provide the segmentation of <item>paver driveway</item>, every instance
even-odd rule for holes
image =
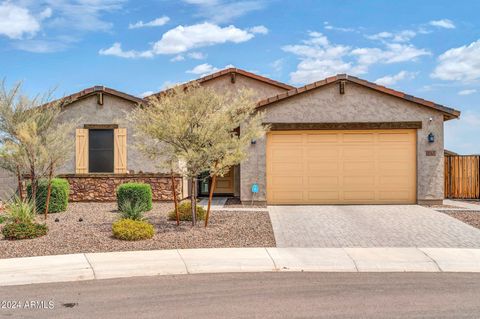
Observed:
[[[415,205],[358,205],[356,206],[269,206],[268,208],[275,236],[277,247],[469,247],[480,248],[480,230],[449,216],[431,209]]]

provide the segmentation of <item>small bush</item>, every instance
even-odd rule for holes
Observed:
[[[4,226],[2,230],[2,234],[4,235],[5,239],[11,240],[30,239],[35,238],[46,235],[48,231],[47,225],[43,224],[36,223],[30,222],[9,222]]]
[[[0,216],[0,224],[2,224],[6,221],[6,217],[1,215]]]
[[[5,210],[7,216],[7,220],[13,223],[19,223],[30,224],[34,222],[36,216],[32,202],[27,200],[21,201],[19,197],[14,197],[12,201],[6,205]]]
[[[129,219],[121,219],[112,224],[112,228],[113,236],[118,239],[131,241],[138,240],[149,239],[154,236],[154,229],[153,225],[146,221],[133,220]]]
[[[190,201],[183,201],[178,205],[179,215],[179,219],[182,221],[191,221],[192,219],[191,205]],[[196,216],[197,220],[204,220],[206,212],[204,208],[198,205],[196,207]],[[168,217],[169,220],[176,220],[176,213],[174,209],[173,211],[169,212]]]
[[[68,200],[70,189],[67,179],[55,178],[51,182],[51,193],[49,205],[49,213],[54,213],[66,211],[68,206]],[[40,180],[38,184],[36,198],[37,211],[42,214],[45,210],[46,201],[48,190],[48,180]],[[31,199],[31,184],[27,184],[27,191],[28,195]]]
[[[147,211],[146,205],[143,203],[137,202],[133,202],[133,203],[129,200],[127,200],[122,203],[120,210],[122,218],[126,219],[137,220],[142,220],[144,219],[143,214],[144,211]]]
[[[116,193],[117,199],[118,208],[120,211],[126,203],[124,202],[129,201],[133,205],[140,205],[137,207],[142,207],[143,211],[148,211],[152,209],[152,192],[150,184],[138,183],[126,183],[118,186]]]

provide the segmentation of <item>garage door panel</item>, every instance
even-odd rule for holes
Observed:
[[[373,133],[343,133],[343,142],[346,143],[373,143],[375,136]]]
[[[374,201],[375,199],[375,191],[345,191],[343,192],[344,196],[344,199],[350,201]]]
[[[338,191],[308,191],[307,194],[307,203],[315,203],[321,201],[332,202],[336,202],[340,200],[341,196],[340,192]]]
[[[308,176],[307,179],[307,186],[309,189],[312,187],[323,190],[324,189],[329,189],[336,188],[340,186],[340,177],[339,177],[335,175],[333,176]]]
[[[341,137],[338,134],[334,133],[319,133],[317,134],[313,133],[307,135],[306,139],[308,144],[327,143],[338,143]]]
[[[267,139],[267,203],[274,204],[389,204],[416,203],[416,130],[372,130],[370,131],[305,131],[269,132]]]

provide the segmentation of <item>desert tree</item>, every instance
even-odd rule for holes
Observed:
[[[244,152],[246,147],[239,147],[238,145],[248,145],[245,141],[253,137],[261,136],[265,131],[261,127],[261,113],[255,113],[255,104],[250,93],[246,91],[241,91],[236,94],[228,93],[218,93],[212,89],[201,86],[197,83],[186,85],[177,86],[149,99],[146,105],[133,111],[129,117],[141,134],[166,146],[164,152],[172,152],[172,157],[179,161],[178,168],[181,174],[189,179],[189,189],[192,211],[192,225],[196,224],[196,212],[197,178],[202,172],[214,170],[214,176],[224,174],[227,168],[239,162],[233,158],[241,159],[240,153]],[[245,138],[238,136],[234,131],[241,126],[247,128],[254,128],[256,133],[251,135],[245,134]]]
[[[75,123],[67,121],[59,123],[62,99],[51,101],[52,92],[39,95],[31,99],[21,93],[21,84],[17,84],[11,90],[7,90],[3,84],[0,93],[0,140],[2,147],[0,160],[4,163],[4,167],[11,169],[14,168],[7,162],[17,158],[19,166],[16,170],[19,178],[24,174],[29,175],[31,191],[31,199],[36,209],[36,202],[38,183],[39,179],[49,174],[49,187],[54,172],[69,156],[69,150],[72,146],[71,130]]]

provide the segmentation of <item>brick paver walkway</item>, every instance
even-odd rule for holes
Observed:
[[[277,247],[437,247],[480,248],[480,230],[475,228],[447,215],[428,208],[415,205],[360,205],[356,206],[269,206],[268,208],[275,236]]]

